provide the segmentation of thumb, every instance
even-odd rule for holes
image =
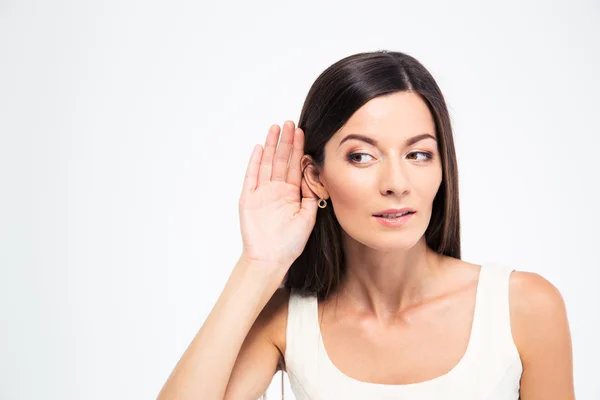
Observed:
[[[317,203],[318,199],[316,195],[309,187],[304,178],[302,178],[301,188],[302,198],[300,214],[304,214],[306,216],[316,216],[317,207],[318,207]]]

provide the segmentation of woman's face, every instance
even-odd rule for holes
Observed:
[[[318,176],[317,194],[326,198],[333,204],[338,221],[345,232],[355,240],[371,248],[384,251],[413,247],[423,236],[430,221],[433,201],[442,181],[442,167],[436,138],[435,123],[426,103],[416,94],[408,92],[398,92],[371,100],[354,113],[345,125],[331,139],[325,146],[324,165]],[[400,224],[398,219],[392,220],[391,224],[376,216],[389,209],[401,209],[407,207],[417,211]]]

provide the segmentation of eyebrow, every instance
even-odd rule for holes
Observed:
[[[378,146],[378,141],[372,138],[363,135],[357,134],[349,134],[340,141],[338,148],[346,141],[351,139],[362,141],[369,144],[373,146]],[[433,135],[426,133],[412,137],[406,140],[405,146],[410,146],[422,140],[427,139],[432,139],[437,142],[437,139]]]

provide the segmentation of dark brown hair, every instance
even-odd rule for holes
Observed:
[[[442,92],[428,70],[415,58],[400,52],[376,51],[355,54],[339,60],[320,74],[310,89],[304,103],[298,124],[305,134],[305,151],[319,167],[323,167],[325,145],[356,111],[371,99],[396,92],[409,91],[420,95],[427,105],[434,119],[443,172],[442,182],[433,202],[431,219],[425,234],[427,246],[440,254],[460,259],[460,230],[457,163],[449,114]],[[345,273],[345,263],[341,240],[341,228],[334,212],[333,204],[329,204],[325,209],[318,209],[316,222],[304,250],[291,266],[284,280],[284,286],[305,295],[316,295],[322,300],[337,288]]]

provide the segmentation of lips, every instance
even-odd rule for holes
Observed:
[[[414,212],[403,212],[405,213],[390,214],[386,214],[374,215],[377,217],[392,219],[395,218],[399,218],[406,215],[414,214]]]
[[[402,227],[409,222],[412,218],[412,216],[415,212],[408,211],[403,214],[384,214],[380,216],[375,215],[374,217],[376,221],[387,227],[396,228]],[[394,215],[396,216],[389,216]]]
[[[377,217],[382,217],[384,216],[388,218],[397,218],[403,215],[408,214],[413,214],[417,211],[413,209],[408,207],[403,207],[405,208],[393,209],[389,209],[383,210],[373,215]]]

